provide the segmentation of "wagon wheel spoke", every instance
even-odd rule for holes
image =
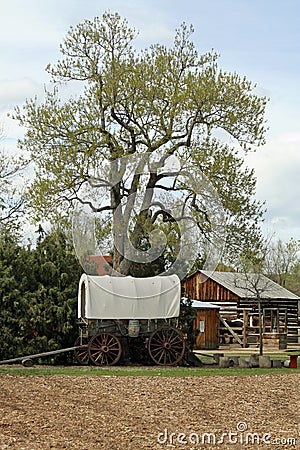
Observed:
[[[161,347],[152,349],[152,356],[154,359],[158,364],[169,365],[174,365],[177,360],[179,354],[180,356],[181,349],[182,348],[177,346],[177,348],[172,348],[168,349],[162,348]]]
[[[80,348],[74,350],[74,355],[76,360],[79,364],[86,365],[89,363],[89,357],[88,348],[87,343],[88,345],[88,339],[84,337],[82,339],[80,344],[80,337],[78,337],[74,344],[74,346],[78,346],[82,343],[82,347],[78,347]]]
[[[110,333],[100,333],[94,336],[90,341],[88,345],[88,350],[89,356],[92,362],[96,365],[112,365],[116,364],[119,360],[121,356],[122,351],[121,347],[121,343],[117,337]]]
[[[184,354],[185,348],[185,342],[182,335],[179,330],[172,327],[164,327],[157,330],[150,336],[148,344],[148,349],[150,356],[155,363],[159,365],[173,365],[178,364],[181,360]]]

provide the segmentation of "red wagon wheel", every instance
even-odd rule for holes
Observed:
[[[162,327],[154,332],[150,337],[148,343],[148,348],[150,356],[155,363],[159,365],[165,365],[169,366],[178,364],[183,357],[185,350],[185,342],[183,336],[181,332],[175,328],[171,327]]]
[[[112,334],[103,332],[96,335],[89,341],[88,348],[89,356],[92,362],[96,365],[112,365],[116,364],[119,360],[121,356],[122,351],[121,344],[118,338]]]
[[[88,338],[84,337],[80,338],[79,336],[75,342],[74,346],[80,346],[82,343],[82,347],[78,347],[80,348],[74,350],[74,355],[76,360],[79,364],[86,365],[89,363],[88,342]],[[82,340],[80,344],[80,342],[81,338]]]

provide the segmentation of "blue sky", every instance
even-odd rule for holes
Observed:
[[[75,25],[86,18],[101,16],[104,11],[118,12],[140,31],[136,45],[142,48],[154,42],[171,44],[175,30],[183,21],[194,24],[195,30],[193,40],[202,53],[213,48],[220,54],[219,65],[225,70],[238,72],[257,84],[257,93],[270,97],[267,113],[268,124],[267,145],[246,157],[246,164],[255,169],[257,180],[257,198],[266,201],[267,212],[264,228],[266,234],[276,233],[277,237],[286,240],[292,237],[300,239],[300,80],[300,0],[188,0],[184,2],[177,0],[132,0],[128,2],[117,0],[2,0],[0,23],[0,122],[4,126],[6,137],[1,144],[13,151],[16,146],[16,140],[23,132],[14,121],[7,119],[7,113],[34,95],[43,96],[43,87],[50,80],[44,69],[48,63],[54,63],[59,57],[59,45],[70,25]]]

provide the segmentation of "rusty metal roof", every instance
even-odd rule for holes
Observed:
[[[213,271],[206,271],[200,270],[199,272],[208,278],[216,282],[229,290],[241,298],[258,298],[258,296],[263,299],[291,299],[300,300],[300,297],[263,275],[262,274],[250,273],[221,272]]]

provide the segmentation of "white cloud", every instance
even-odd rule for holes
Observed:
[[[19,79],[10,79],[0,80],[0,105],[1,110],[5,109],[9,109],[17,104],[22,103],[27,99],[43,93],[43,86],[29,78],[21,78]]]
[[[0,22],[1,26],[0,43],[14,47],[16,45],[22,47],[30,45],[38,45],[47,43],[52,44],[55,40],[60,39],[60,16],[59,11],[52,7],[51,2],[37,2],[34,0],[25,0],[27,2],[12,0],[1,5],[1,17]],[[52,27],[54,16],[56,14],[56,26]]]
[[[276,139],[270,140],[266,146],[260,149],[256,153],[246,156],[246,163],[249,167],[254,168],[257,179],[257,198],[262,201],[266,201],[267,210],[265,227],[286,239],[292,236],[296,238],[300,237],[300,185],[299,181],[300,171],[300,133],[296,132],[292,132],[281,135]]]
[[[281,136],[280,136],[279,140],[284,143],[294,143],[298,144],[299,151],[300,149],[300,131],[293,132],[290,132],[286,133]]]

